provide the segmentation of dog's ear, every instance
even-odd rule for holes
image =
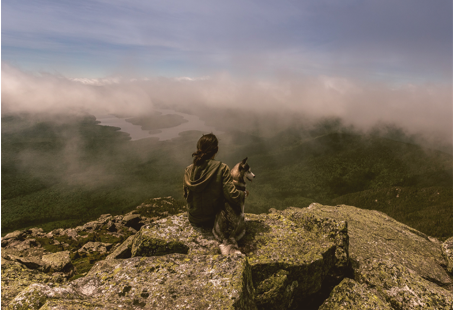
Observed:
[[[242,160],[241,164],[244,165],[246,164],[248,157],[246,157],[246,158]]]

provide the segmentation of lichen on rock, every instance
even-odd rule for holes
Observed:
[[[307,216],[301,213],[301,209],[291,208],[287,210],[260,215],[246,214],[247,235],[239,243],[242,250],[247,256],[252,268],[253,279],[255,286],[262,289],[255,297],[257,304],[269,307],[273,304],[281,306],[290,306],[296,294],[298,299],[315,294],[329,282],[335,283],[340,281],[349,270],[347,224],[330,219],[324,219],[314,216]],[[132,243],[132,257],[139,256],[155,256],[175,253],[213,255],[219,254],[219,245],[210,232],[190,225],[186,214],[180,214],[157,221],[141,229],[135,237]],[[279,271],[287,274],[279,277]]]
[[[15,297],[28,286],[34,283],[45,283],[52,282],[56,280],[52,275],[49,275],[38,270],[30,269],[20,263],[2,259],[1,268],[1,307],[5,309],[10,302]]]
[[[395,220],[380,212],[369,210],[364,210],[350,206],[343,205],[337,206],[325,206],[318,204],[312,204],[305,212],[348,221],[350,244],[349,251],[354,272],[354,279],[383,301],[389,303],[393,309],[452,309],[453,301],[453,296],[452,292],[442,287],[451,287],[451,279],[442,267],[445,263],[440,244],[433,241],[427,236]],[[341,287],[336,294],[338,299],[342,291]],[[365,300],[369,297],[364,296]]]
[[[334,288],[330,295],[319,308],[319,310],[336,310],[340,309],[361,310],[391,310],[393,309],[390,304],[376,296],[369,288],[349,278],[344,278],[341,283]]]
[[[190,225],[186,212],[162,218],[145,219],[144,214],[166,214],[177,211],[178,207],[170,198],[152,200],[124,216],[103,215],[99,219],[73,229],[58,229],[48,233],[35,229],[13,232],[2,240],[2,307],[9,309],[189,309],[318,309],[326,310],[338,309],[452,309],[453,299],[451,278],[444,269],[451,257],[450,239],[442,243],[392,219],[380,212],[347,206],[327,206],[314,203],[308,208],[291,208],[281,211],[271,209],[269,214],[246,214],[247,233],[238,245],[243,255],[220,256],[218,243],[210,231]],[[67,281],[67,268],[72,262],[78,270],[77,280]]]
[[[255,290],[255,301],[258,307],[264,307],[267,309],[288,309],[291,305],[293,301],[293,297],[294,291],[298,285],[298,281],[292,281],[290,284],[288,277],[289,272],[285,270],[281,269],[274,274],[259,283]]]
[[[453,294],[445,289],[421,277],[421,276],[398,263],[389,261],[384,261],[368,260],[356,270],[356,277],[357,281],[374,290],[378,296],[390,303],[394,309],[452,309],[453,301]]]
[[[37,309],[46,304],[48,309],[53,304],[63,304],[55,301],[55,299],[68,300],[73,300],[87,308],[95,308],[101,305],[106,308],[116,309],[120,307],[128,309],[136,308],[151,309],[175,309],[179,308],[192,309],[256,309],[253,299],[253,288],[250,269],[245,256],[229,256],[191,255],[174,254],[160,257],[138,257],[125,260],[107,260],[98,262],[84,278],[80,278],[64,286],[52,287],[42,284],[35,284],[30,286],[15,298],[10,305],[12,308],[29,307],[26,309]]]
[[[444,256],[447,262],[447,267],[446,267],[448,272],[453,275],[453,237],[451,237],[445,241],[442,245],[442,253]]]
[[[81,296],[70,286],[56,286],[52,284],[33,283],[16,296],[10,303],[8,307],[9,309],[20,310],[25,310],[40,309],[45,303],[48,299],[71,299],[76,298]]]
[[[174,253],[215,255],[219,253],[218,244],[211,232],[204,229],[192,226],[188,220],[187,213],[183,213],[156,221],[147,226],[142,227],[135,237],[132,246],[132,257],[139,256],[152,256],[169,254]]]
[[[430,281],[443,285],[448,285],[452,283],[451,279],[442,267],[445,263],[445,259],[442,255],[441,247],[436,243],[431,241],[427,236],[420,232],[391,218],[385,214],[374,210],[366,210],[350,206],[343,205],[337,206],[328,206],[317,204],[313,204],[308,208],[303,211],[322,217],[348,221],[349,248],[349,253],[354,267],[360,266],[365,260],[390,261],[396,262],[415,272],[420,276]]]
[[[70,252],[68,251],[62,251],[60,252],[43,255],[41,259],[44,262],[50,266],[51,270],[59,272],[59,271],[63,271],[72,268],[72,266],[70,256]]]
[[[255,301],[262,306],[270,304],[283,305],[296,307],[305,303],[305,299],[319,293],[322,287],[328,287],[340,281],[349,271],[347,223],[305,214],[302,209],[290,208],[283,211],[274,210],[269,214],[247,214],[246,220],[247,226],[247,234],[240,243],[241,250],[248,256],[251,265],[254,284],[259,289]],[[269,301],[269,295],[275,295],[273,300]],[[276,291],[286,293],[276,295]]]

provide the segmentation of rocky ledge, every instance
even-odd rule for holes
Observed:
[[[337,206],[312,205],[306,209],[290,208],[283,211],[270,210],[268,214],[246,214],[247,235],[239,243],[242,255],[221,256],[217,242],[210,232],[190,225],[185,213],[176,214],[176,207],[164,218],[145,216],[149,210],[176,204],[170,197],[139,207],[140,214],[130,213],[120,219],[106,215],[100,218],[92,231],[123,232],[119,241],[97,240],[81,243],[79,239],[87,232],[82,228],[76,228],[69,238],[78,241],[77,246],[72,246],[60,237],[60,251],[48,254],[40,242],[43,233],[38,230],[12,233],[2,238],[2,308],[11,309],[296,309],[452,309],[453,302],[451,264],[451,240],[442,243],[392,219],[382,213],[343,205]],[[81,273],[76,261],[91,256],[91,270]],[[125,225],[128,218],[134,218],[135,227]],[[52,235],[57,236],[70,236],[67,232]],[[117,231],[108,230],[113,225]]]

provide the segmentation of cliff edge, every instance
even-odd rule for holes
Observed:
[[[13,232],[2,238],[2,309],[152,309],[412,309],[453,309],[452,260],[453,242],[451,238],[443,243],[394,220],[383,213],[344,205],[327,206],[314,203],[305,209],[291,208],[281,211],[271,209],[268,214],[246,214],[247,235],[238,243],[243,255],[221,256],[217,242],[210,232],[190,225],[182,209],[174,208],[175,201],[169,197],[154,200],[129,214],[122,216],[103,215],[97,220],[76,228],[45,233],[38,229]],[[161,210],[161,216],[157,216],[149,210]]]

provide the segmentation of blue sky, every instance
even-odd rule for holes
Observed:
[[[26,71],[42,71],[60,74],[69,77],[103,77],[111,75],[154,76],[182,76],[201,77],[224,71],[234,76],[271,77],[281,74],[342,76],[370,80],[383,80],[392,83],[424,83],[451,82],[452,62],[452,0],[385,0],[373,1],[369,0],[257,1],[178,1],[98,0],[94,1],[38,0],[2,0],[2,61]]]

